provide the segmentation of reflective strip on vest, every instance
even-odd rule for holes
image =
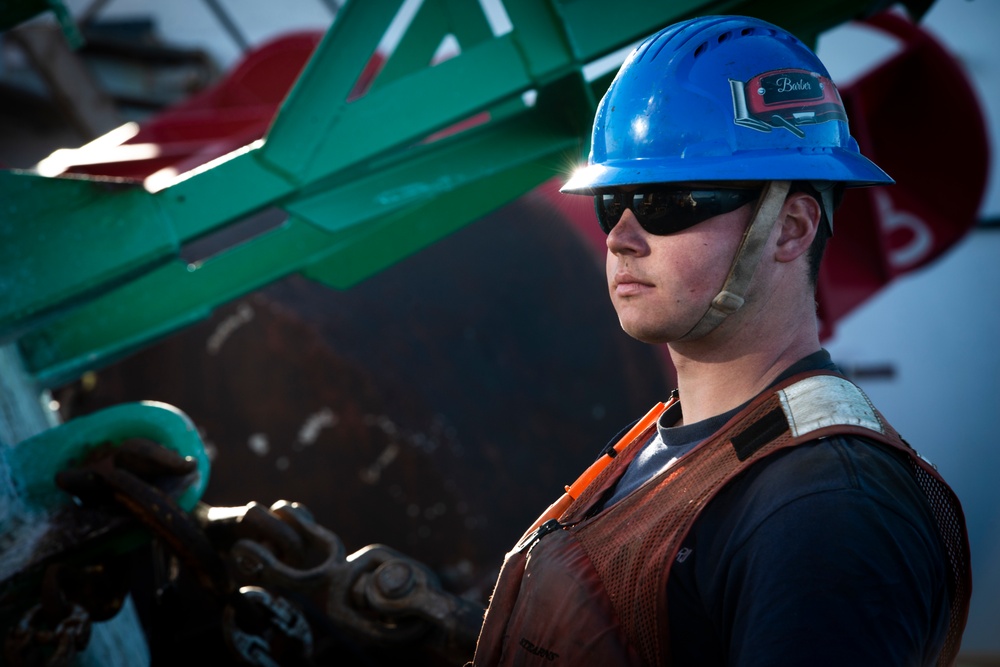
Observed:
[[[777,392],[792,436],[796,438],[806,436],[823,428],[841,425],[854,425],[885,435],[885,427],[872,404],[861,389],[846,379],[836,376],[823,375],[807,378]]]

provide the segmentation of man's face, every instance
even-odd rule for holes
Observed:
[[[715,216],[682,231],[662,236],[653,235],[642,228],[631,210],[625,210],[608,235],[606,270],[610,295],[622,327],[628,334],[641,341],[657,344],[678,340],[698,322],[723,285],[752,213],[753,205],[748,203],[733,211]]]

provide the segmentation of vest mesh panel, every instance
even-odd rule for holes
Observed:
[[[954,496],[945,482],[911,458],[910,463],[915,481],[928,500],[937,524],[938,531],[949,560],[950,623],[942,656],[938,664],[943,667],[951,664],[958,652],[968,612],[968,602],[971,596],[971,574],[968,566],[970,558],[965,533],[965,525],[962,510],[954,501]]]

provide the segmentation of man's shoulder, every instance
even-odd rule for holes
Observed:
[[[806,664],[817,653],[813,642],[838,634],[853,641],[833,646],[827,658],[841,664],[859,664],[853,655],[895,646],[905,637],[920,637],[917,653],[936,654],[948,623],[946,559],[927,504],[899,453],[878,443],[851,436],[838,436],[805,443],[765,458],[722,490],[703,511],[683,545],[684,563],[675,562],[670,579],[675,604],[670,622],[690,633],[685,615],[723,626],[735,652],[749,651],[770,641],[785,642],[789,663]],[[885,635],[871,631],[882,618],[893,619]],[[738,604],[740,615],[726,613]]]
[[[902,454],[879,443],[852,436],[838,436],[805,443],[776,453],[760,461],[726,487],[704,508],[683,546],[696,553],[694,570],[678,573],[682,580],[695,576],[705,590],[722,594],[711,581],[725,572],[744,571],[755,563],[766,563],[790,576],[811,577],[818,562],[843,560],[846,566],[863,553],[867,568],[891,574],[901,544],[916,567],[943,577],[941,546],[929,504],[916,483]]]
[[[703,519],[717,528],[726,524],[733,533],[749,533],[765,522],[780,516],[783,521],[794,513],[809,514],[815,521],[823,521],[822,513],[887,511],[911,524],[926,525],[930,518],[926,499],[915,482],[905,454],[876,442],[855,436],[834,436],[804,443],[775,453],[752,466],[719,493],[705,510]]]
[[[799,497],[820,493],[852,490],[879,500],[890,500],[897,497],[901,488],[918,492],[904,453],[872,440],[852,435],[840,435],[815,440],[775,452],[750,468],[733,486],[744,502],[755,502],[764,504],[787,503]]]

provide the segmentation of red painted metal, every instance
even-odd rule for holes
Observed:
[[[140,180],[168,167],[174,173],[183,173],[239,148],[264,136],[280,104],[323,36],[323,31],[303,31],[284,35],[253,49],[217,84],[143,122],[138,133],[121,146],[151,145],[156,148],[148,158],[118,160],[113,146],[106,151],[106,162],[71,165],[66,173],[109,176]]]
[[[835,323],[899,276],[932,263],[958,241],[974,226],[985,190],[989,159],[987,133],[979,102],[960,64],[928,33],[896,13],[882,13],[866,22],[900,41],[901,49],[890,59],[841,92],[851,120],[852,131],[863,152],[896,179],[896,185],[849,192],[837,214],[834,237],[830,242],[819,280],[818,297],[824,336],[831,334]]]

